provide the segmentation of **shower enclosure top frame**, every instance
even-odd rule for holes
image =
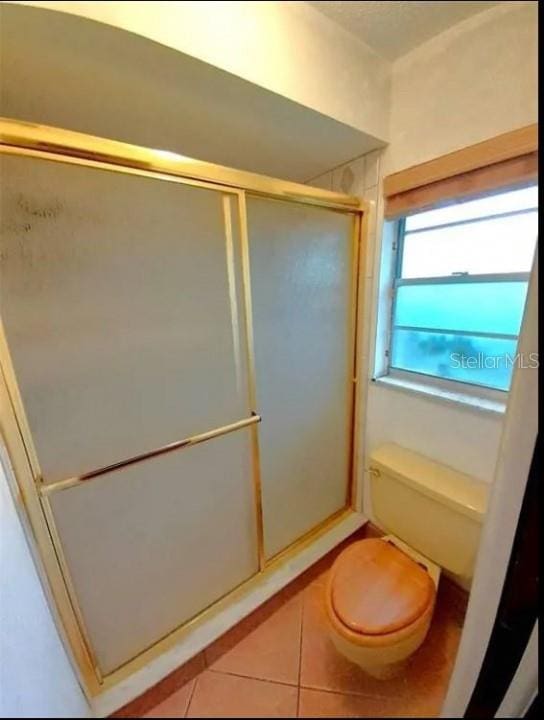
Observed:
[[[148,148],[53,127],[14,120],[0,117],[0,141],[1,151],[43,157],[53,155],[64,156],[66,162],[82,162],[104,163],[128,170],[133,169],[163,174],[212,183],[232,189],[246,190],[256,194],[344,210],[367,211],[367,204],[357,197],[329,191],[290,181],[283,180],[198,160],[166,150]]]

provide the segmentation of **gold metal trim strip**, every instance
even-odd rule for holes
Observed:
[[[123,166],[96,160],[85,159],[51,152],[47,152],[32,148],[23,148],[0,143],[0,155],[23,157],[43,160],[49,162],[54,162],[99,170],[136,176],[177,184],[181,184],[220,192],[231,195],[237,195],[242,191],[238,189],[208,181],[202,181],[186,177],[124,165]]]
[[[192,446],[255,424],[261,421],[261,416],[254,414],[250,417],[225,426],[181,440],[173,442],[161,447],[83,474],[48,484],[39,484],[39,491],[42,496],[47,496],[55,492],[64,490],[89,481],[103,475],[155,457]]]
[[[253,317],[248,223],[247,225],[247,207],[245,193],[241,193],[239,200],[239,213],[240,235],[245,312],[245,330],[248,376],[248,390],[251,407],[256,407],[257,403],[255,353],[254,344]],[[264,544],[264,529],[260,459],[259,436],[256,426],[252,432],[252,458],[255,510],[256,516],[259,568],[261,572],[266,564]]]
[[[100,685],[93,654],[84,639],[84,632],[78,620],[78,614],[74,608],[74,599],[70,594],[53,545],[50,531],[40,499],[37,493],[25,443],[16,415],[16,407],[10,394],[8,373],[9,358],[4,354],[7,349],[0,344],[0,357],[2,361],[0,368],[0,438],[5,446],[16,481],[11,482],[11,473],[7,472],[7,478],[18,509],[24,513],[23,527],[32,541],[30,545],[51,611],[58,627],[60,636],[71,660],[85,695],[89,697],[98,693],[100,689]]]
[[[354,370],[352,426],[352,451],[351,456],[352,466],[350,496],[351,507],[355,510],[360,510],[362,499],[361,473],[359,453],[359,447],[361,439],[361,419],[363,415],[361,404],[367,395],[366,390],[367,378],[360,378],[360,360],[364,349],[362,345],[364,334],[364,329],[362,325],[366,309],[364,305],[365,289],[367,282],[367,268],[370,216],[371,211],[369,203],[362,202],[363,211],[358,218],[355,239],[357,246],[357,271],[354,303],[355,301],[354,356]],[[365,348],[368,353],[369,348]]]
[[[2,317],[0,315],[0,364],[2,365],[8,392],[13,409],[15,418],[24,446],[29,465],[35,478],[41,476],[41,471],[36,451],[18,384],[13,364]]]
[[[239,395],[242,391],[242,375],[240,341],[239,314],[237,295],[232,220],[231,196],[227,195],[223,195],[222,200],[223,213],[225,232],[225,247],[230,309],[231,315],[231,323],[236,379],[236,388]]]
[[[83,643],[86,649],[95,672],[98,683],[102,685],[103,677],[99,665],[83,616],[79,603],[70,571],[62,546],[62,542],[59,535],[50,502],[48,497],[42,496],[40,502],[42,509],[48,528],[51,540],[60,570],[71,604],[82,638]]]
[[[51,154],[51,159],[70,158],[125,167],[212,182],[231,187],[305,203],[316,204],[350,210],[360,210],[360,202],[358,198],[289,181],[282,180],[198,160],[165,150],[147,148],[58,128],[6,118],[0,118],[0,144],[7,146],[36,151],[45,154]]]
[[[363,221],[360,215],[354,219],[353,244],[352,309],[352,382],[352,392],[349,424],[350,434],[349,479],[347,489],[347,503],[353,507],[356,501],[357,475],[358,464],[356,459],[357,447],[358,425],[357,420],[359,411],[358,404],[358,385],[359,327],[361,264],[361,252]]]
[[[44,502],[34,493],[31,501],[25,491],[25,506],[42,560],[46,568],[47,578],[51,585],[51,590],[72,646],[72,650],[77,658],[90,690],[102,682],[102,677],[97,661],[82,615],[64,557],[49,504]],[[14,422],[17,429],[28,465],[31,478],[25,473],[22,479],[16,478],[21,488],[26,490],[25,481],[29,482],[33,491],[36,486],[35,479],[41,477],[39,464],[24,406],[18,385],[3,323],[0,316],[0,371],[11,408]],[[49,546],[53,551],[52,556],[38,539],[44,536],[51,542]],[[63,585],[66,596],[64,599],[58,585],[59,580]],[[74,623],[79,637],[74,641]],[[61,578],[56,582],[58,572]],[[56,567],[50,566],[53,561]],[[38,507],[34,508],[36,501]]]
[[[265,561],[265,568],[267,571],[270,567],[280,563],[297,551],[303,546],[307,545],[331,526],[340,521],[343,517],[352,512],[352,508],[348,505],[339,509],[313,527],[284,548],[273,555]]]

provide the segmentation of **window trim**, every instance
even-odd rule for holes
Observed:
[[[390,220],[426,209],[430,209],[438,203],[523,184],[535,182],[538,176],[538,122],[493,137],[386,176],[383,181],[384,217]]]
[[[464,383],[402,370],[390,369],[385,373],[372,378],[372,383],[379,386],[410,394],[425,397],[431,400],[450,405],[454,404],[477,411],[499,415],[503,415],[506,411],[508,399],[508,392],[493,389]]]
[[[405,285],[457,284],[470,283],[501,282],[512,282],[527,281],[530,276],[530,272],[514,272],[510,273],[468,274],[459,274],[444,276],[437,276],[410,278],[395,277],[397,287]]]
[[[441,230],[450,227],[455,227],[468,224],[493,220],[501,218],[511,217],[532,212],[538,212],[538,207],[530,207],[521,209],[506,211],[502,213],[496,213],[453,221],[404,231],[404,235],[411,234],[418,234],[430,231]],[[498,194],[505,193],[509,191],[504,189],[495,193],[487,193],[482,196],[478,195],[473,198],[468,197],[463,199],[461,203],[454,203],[461,204],[465,202],[469,202]],[[430,210],[421,210],[413,214],[416,215],[422,213],[432,211]],[[449,205],[439,205],[436,209],[443,207],[452,207],[454,204]],[[531,182],[527,187],[533,187]],[[520,187],[514,189],[524,189]]]
[[[483,409],[499,412],[504,412],[509,390],[504,390],[474,383],[467,383],[462,381],[395,367],[391,364],[394,333],[396,329],[414,329],[443,334],[456,334],[510,340],[516,340],[516,352],[519,333],[515,335],[489,332],[476,332],[454,331],[441,328],[415,328],[394,324],[398,287],[410,285],[453,284],[494,282],[529,282],[530,272],[495,273],[481,274],[460,273],[446,276],[402,278],[402,262],[406,235],[482,221],[539,211],[537,206],[519,210],[497,213],[459,221],[455,221],[413,230],[406,230],[406,217],[397,218],[393,244],[393,265],[390,310],[388,321],[386,347],[385,351],[386,363],[383,373],[372,379],[382,383],[422,392],[428,394],[437,395],[449,400],[455,399],[470,405],[481,404]],[[517,185],[510,188],[501,188],[485,195],[499,194],[537,183]],[[471,198],[463,198],[460,202],[469,202]],[[490,403],[497,407],[487,407]],[[478,193],[474,199],[482,196]]]

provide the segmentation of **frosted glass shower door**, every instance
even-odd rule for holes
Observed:
[[[251,265],[257,395],[257,402],[264,421],[259,426],[265,555],[269,559],[346,505],[348,485],[352,396],[354,219],[352,215],[296,203],[249,197],[248,202],[248,224]]]
[[[239,420],[249,414],[237,317],[240,268],[236,250],[227,246],[223,202],[236,203],[235,197],[199,187],[126,174],[21,157],[2,157],[2,256],[1,295],[3,321],[44,481],[48,483],[86,472],[178,440]]]
[[[247,385],[243,322],[239,311],[243,304],[236,193],[122,171],[113,171],[26,157],[2,156],[0,309],[14,371],[45,487],[122,462],[175,442],[217,430],[251,417]],[[258,562],[250,429],[246,428],[109,472],[47,495],[81,613],[102,674],[110,673],[257,572]]]

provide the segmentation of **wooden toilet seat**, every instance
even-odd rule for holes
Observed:
[[[433,612],[436,593],[435,584],[427,571],[411,558],[389,542],[379,539],[367,539],[355,543],[340,554],[331,568],[327,588],[327,608],[329,616],[338,632],[353,642],[366,645],[384,645],[395,642],[418,631],[421,624],[428,622],[429,616]]]

